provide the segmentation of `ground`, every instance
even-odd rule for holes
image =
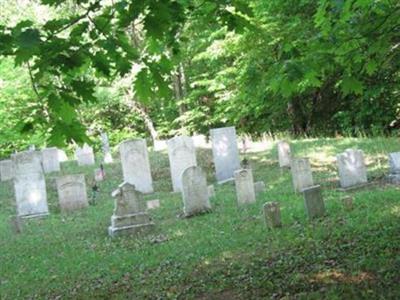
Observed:
[[[264,144],[262,148],[241,155],[249,159],[256,180],[264,180],[268,189],[257,196],[257,203],[243,207],[236,206],[234,184],[216,185],[216,197],[210,200],[214,209],[211,213],[187,219],[178,218],[182,210],[181,195],[171,192],[167,153],[159,152],[150,154],[156,193],[145,196],[147,200],[160,199],[161,208],[149,211],[157,225],[155,232],[148,236],[110,239],[107,234],[114,205],[110,193],[121,182],[122,176],[119,162],[106,166],[107,180],[101,184],[97,204],[81,211],[65,215],[59,214],[53,173],[46,178],[49,197],[50,217],[25,222],[22,234],[14,234],[10,225],[10,215],[15,215],[11,183],[0,183],[0,299],[69,299],[283,299],[400,299],[400,191],[398,187],[385,184],[383,180],[388,171],[387,153],[400,150],[398,138],[353,139],[342,138],[338,139],[311,139],[292,141],[294,155],[310,157],[316,183],[321,184],[327,211],[325,218],[309,222],[306,217],[302,197],[293,192],[290,173],[279,169],[273,141]],[[375,185],[367,189],[354,192],[354,209],[349,211],[344,208],[341,201],[342,194],[337,189],[335,155],[348,147],[357,147],[365,151],[369,178]],[[280,202],[283,228],[268,231],[263,220],[262,205],[269,200]],[[207,171],[209,184],[214,182],[210,150],[199,150],[198,155],[199,164]],[[79,168],[71,161],[62,165],[62,173],[85,173],[90,183],[94,167]]]

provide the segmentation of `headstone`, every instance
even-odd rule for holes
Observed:
[[[389,153],[388,157],[390,169],[390,172],[388,177],[390,182],[396,184],[400,184],[400,152],[397,152],[393,153]]]
[[[279,162],[279,166],[282,168],[286,167],[290,167],[291,159],[291,150],[290,145],[288,142],[284,141],[279,141],[277,144],[278,156]]]
[[[341,199],[344,207],[347,210],[352,210],[353,208],[353,197],[349,196],[346,196]]]
[[[172,182],[174,192],[178,192],[182,190],[182,185],[181,178],[182,172],[191,166],[197,166],[195,147],[191,138],[186,136],[176,136],[168,141],[168,152]]]
[[[105,133],[101,133],[102,148],[103,154],[103,162],[107,164],[113,162],[113,158],[112,157],[110,148],[109,144],[109,140],[107,134]]]
[[[215,190],[214,185],[209,185],[208,188],[208,194],[209,198],[211,198],[215,197]]]
[[[147,208],[148,210],[153,209],[159,208],[160,206],[160,200],[156,199],[155,200],[151,200],[147,201]]]
[[[206,176],[200,167],[192,166],[185,170],[182,174],[182,196],[184,204],[184,216],[189,217],[201,213],[210,211],[211,207],[207,190],[207,185]]]
[[[4,160],[0,161],[0,179],[1,181],[5,181],[12,180],[14,177],[14,169],[13,164],[11,159],[7,160]]]
[[[312,172],[309,160],[308,158],[293,158],[291,161],[291,169],[293,184],[295,192],[301,192],[302,190],[303,189],[314,185],[313,180]]]
[[[122,142],[119,147],[121,158],[122,168],[124,180],[125,181],[135,186],[135,189],[143,193],[153,193],[153,186],[148,153],[146,142],[144,139],[136,139]]]
[[[266,224],[269,228],[273,228],[280,227],[282,226],[281,222],[280,207],[278,202],[266,202],[263,207],[265,220]]]
[[[96,164],[95,163],[95,159],[92,147],[86,144],[82,147],[83,148],[77,147],[75,154],[76,152],[76,156],[78,163],[79,166],[92,165]]]
[[[113,215],[111,218],[111,225],[108,230],[110,236],[112,237],[123,234],[134,234],[140,232],[147,231],[153,228],[154,224],[148,214],[145,212],[146,208],[146,204],[143,199],[141,193],[135,189],[134,185],[124,182],[111,194],[115,199],[115,206]]]
[[[83,174],[78,174],[76,175],[68,175],[56,178],[58,196],[59,200],[60,208],[62,212],[69,212],[88,207],[87,193],[86,188],[85,178]]]
[[[59,172],[60,171],[59,152],[57,148],[46,148],[42,150],[42,157],[43,169],[45,173]]]
[[[256,199],[254,185],[252,172],[251,169],[242,169],[234,172],[236,192],[238,205],[239,204],[255,203]]]
[[[212,145],[213,159],[215,167],[217,182],[222,183],[233,179],[235,170],[240,169],[240,162],[236,136],[236,131],[234,127],[224,127],[226,128],[211,129],[210,133],[212,141]]]
[[[316,218],[324,216],[325,212],[325,207],[324,202],[322,197],[321,188],[319,185],[315,185],[317,186],[314,186],[303,189],[304,202],[307,214],[310,220],[311,219]]]
[[[366,184],[368,182],[367,177],[367,170],[364,162],[364,158],[362,150],[352,149],[348,149],[341,154],[337,155],[337,160],[340,183],[341,188],[345,189],[358,186]]]
[[[94,178],[96,182],[99,182],[104,180],[105,178],[105,172],[103,168],[98,168],[94,170]]]
[[[20,152],[11,156],[14,167],[15,176],[14,179],[14,186],[17,209],[17,215],[20,217],[34,217],[46,215],[48,214],[48,210],[46,186],[41,159],[41,153],[36,151],[23,151],[25,152]]]
[[[266,186],[264,182],[263,181],[259,181],[254,183],[254,189],[256,194],[258,193],[265,192],[266,190]]]
[[[58,158],[59,162],[63,162],[68,161],[68,158],[64,150],[58,149],[57,148],[58,152]]]

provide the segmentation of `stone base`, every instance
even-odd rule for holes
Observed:
[[[47,213],[43,213],[28,215],[20,215],[17,217],[24,219],[42,218],[47,216],[49,215],[48,211]]]
[[[392,184],[399,185],[400,185],[400,174],[389,174],[387,178],[388,182]]]
[[[124,235],[132,235],[140,233],[144,233],[150,231],[154,228],[155,224],[151,222],[150,223],[144,224],[139,224],[127,226],[119,227],[114,227],[110,226],[108,229],[109,236],[114,237]]]
[[[338,189],[339,192],[350,192],[365,188],[372,186],[374,184],[371,182],[366,183],[358,184],[356,185],[344,188],[341,187],[339,188]]]
[[[113,215],[111,218],[111,227],[115,228],[119,228],[127,226],[131,226],[145,224],[151,223],[150,216],[146,213],[142,212],[142,213],[131,214],[123,216],[117,216]]]

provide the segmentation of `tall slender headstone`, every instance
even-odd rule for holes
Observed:
[[[83,174],[79,174],[75,175],[68,175],[56,178],[58,196],[61,212],[69,212],[80,209],[88,207],[87,193],[86,188],[85,178]]]
[[[212,141],[212,145],[213,159],[215,167],[217,182],[222,183],[234,179],[234,171],[240,169],[240,163],[239,154],[236,135],[236,131],[234,127],[224,127],[226,128],[211,129],[210,133]]]
[[[103,154],[103,162],[107,164],[113,162],[113,158],[112,157],[110,148],[109,143],[108,135],[105,133],[101,133],[102,148]]]
[[[282,226],[281,219],[280,211],[280,207],[278,202],[266,202],[263,207],[265,222],[268,227],[271,228],[281,227]]]
[[[400,152],[397,152],[393,153],[389,153],[388,157],[390,169],[390,172],[388,177],[390,182],[396,184],[400,184]]]
[[[314,185],[313,180],[312,172],[309,160],[308,158],[293,158],[291,161],[291,169],[293,184],[295,192],[301,192],[303,189]]]
[[[75,152],[78,163],[79,166],[92,165],[96,164],[95,163],[95,159],[94,155],[93,148],[86,144],[82,147],[83,148],[77,147],[76,152]]]
[[[58,148],[52,147],[54,148],[46,148],[42,150],[42,157],[43,169],[45,173],[58,172],[60,171],[59,152]]]
[[[153,186],[150,166],[147,147],[145,139],[136,139],[122,142],[119,147],[121,158],[122,168],[124,180],[129,183],[134,185],[137,191],[144,193],[153,193]]]
[[[367,177],[367,170],[365,165],[363,153],[361,150],[353,149],[348,149],[342,153],[337,155],[337,162],[341,188],[346,189],[366,184],[368,182]]]
[[[0,181],[5,181],[12,180],[14,177],[14,169],[13,164],[11,159],[7,159],[9,160],[4,160],[0,161]]]
[[[303,189],[304,202],[307,214],[310,220],[311,219],[321,217],[325,214],[325,207],[324,202],[322,197],[321,188],[319,185],[315,185],[317,186],[314,186]]]
[[[209,199],[208,190],[206,176],[200,167],[195,166],[191,166],[185,170],[182,174],[182,196],[184,204],[184,216],[189,217],[201,213],[211,211],[211,205]]]
[[[177,192],[181,191],[182,187],[181,176],[184,170],[191,166],[197,166],[196,154],[192,139],[186,136],[176,136],[168,141],[168,152],[170,165],[170,169],[173,187],[173,191]]]
[[[253,177],[251,169],[242,169],[234,172],[237,200],[238,204],[241,204],[254,203],[256,200],[254,185]]]
[[[277,144],[278,156],[279,162],[279,166],[282,168],[286,167],[290,167],[291,155],[291,150],[290,145],[288,142],[284,141],[279,141]]]
[[[18,217],[32,217],[46,215],[48,214],[48,210],[46,186],[41,159],[41,153],[36,151],[24,151],[11,156],[13,162],[15,174],[14,181],[14,186]]]

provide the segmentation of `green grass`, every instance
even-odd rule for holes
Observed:
[[[149,212],[156,222],[156,231],[149,236],[110,239],[107,232],[114,205],[110,193],[122,180],[120,164],[106,165],[107,181],[101,183],[98,204],[73,214],[61,215],[58,208],[53,175],[48,176],[47,183],[51,215],[43,219],[30,220],[25,223],[22,234],[13,234],[9,220],[14,211],[11,183],[0,184],[0,299],[37,298],[86,299],[90,298],[117,299],[262,299],[266,298],[335,299],[400,299],[400,192],[398,187],[384,184],[382,177],[388,172],[386,153],[400,150],[399,140],[392,138],[368,139],[318,139],[293,141],[293,151],[297,156],[310,156],[316,182],[323,186],[323,194],[328,214],[325,218],[311,222],[306,219],[302,197],[293,193],[290,173],[279,169],[276,159],[277,155],[272,143],[268,144],[265,151],[245,154],[252,164],[255,180],[264,180],[268,186],[267,191],[258,195],[256,204],[237,208],[233,184],[216,185],[216,197],[211,200],[214,212],[187,219],[177,218],[182,209],[181,195],[171,193],[167,154],[163,152],[150,154],[156,194],[146,195],[146,199],[160,199],[161,208]],[[378,183],[371,188],[354,192],[354,209],[347,212],[340,202],[341,193],[336,190],[337,182],[335,154],[349,147],[357,147],[365,151],[370,179]],[[261,210],[262,204],[268,201],[280,202],[283,228],[275,230],[266,230]],[[201,150],[198,154],[199,163],[207,172],[209,183],[213,183],[211,150]],[[88,179],[93,177],[93,167],[79,168],[71,161],[62,165],[62,173],[85,173]]]

